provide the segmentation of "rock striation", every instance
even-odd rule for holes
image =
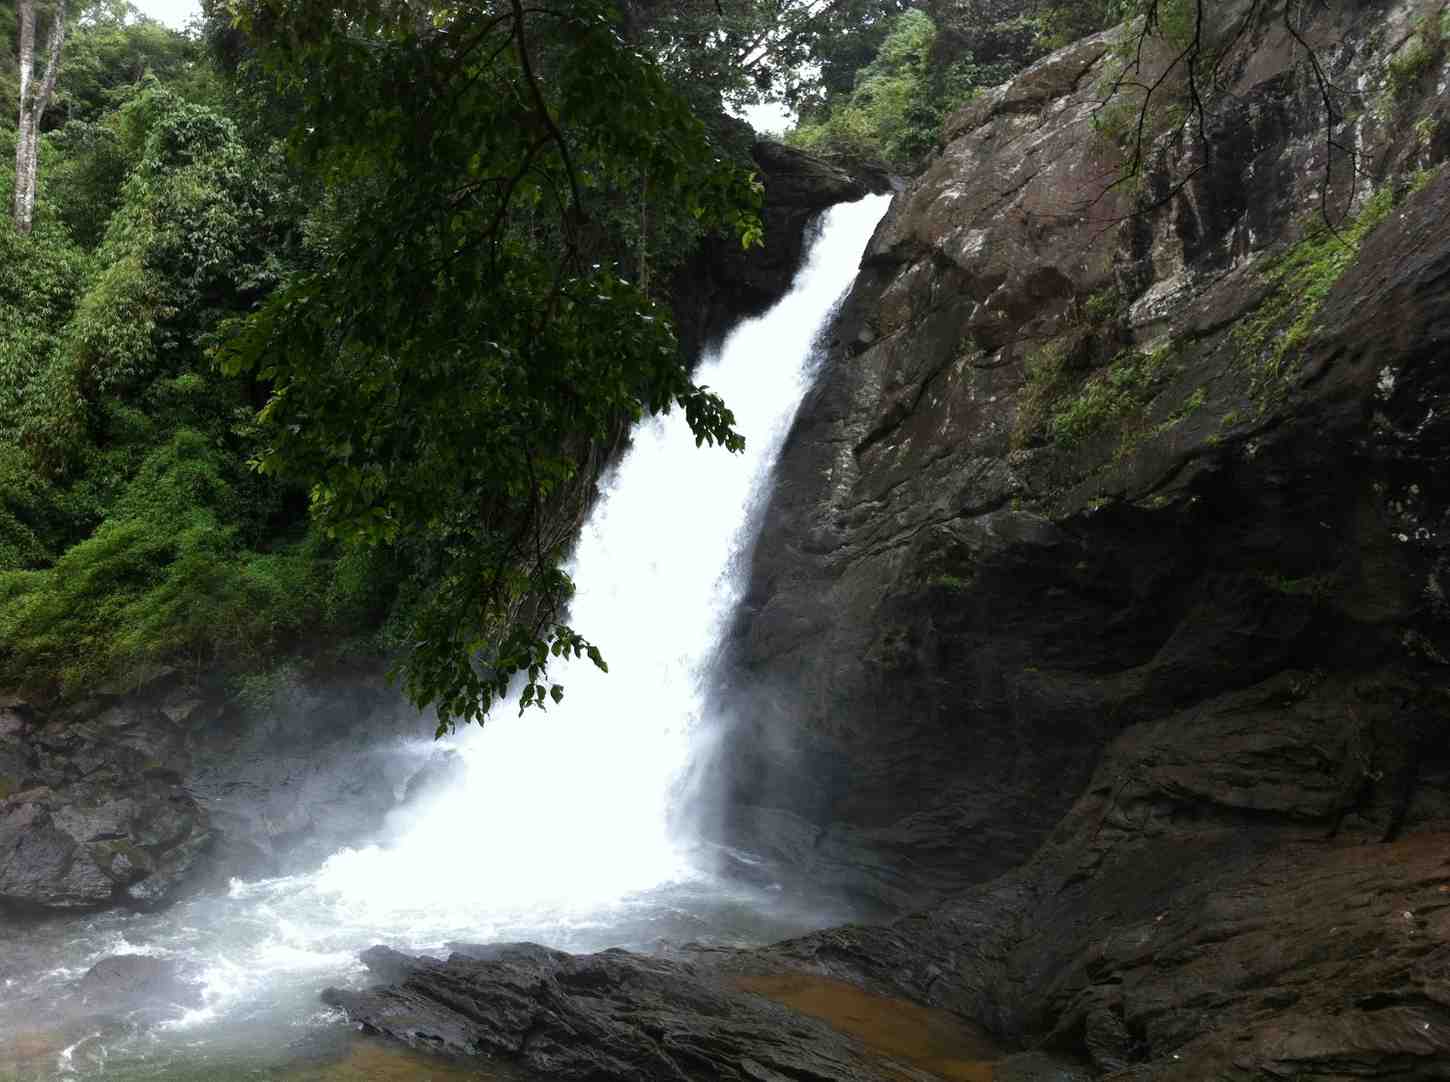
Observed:
[[[1449,1076],[1450,850],[1450,610],[1445,603],[1450,502],[1442,465],[1450,448],[1450,172],[1450,73],[1436,4],[1324,5],[1299,24],[1268,17],[1230,46],[1207,111],[1150,114],[1144,170],[1120,184],[1132,140],[1102,102],[1122,55],[1114,32],[1077,41],[970,103],[948,122],[943,153],[899,198],[874,239],[779,467],[720,704],[733,725],[713,774],[725,778],[716,827],[723,840],[907,916],[887,925],[835,930],[776,948],[772,958],[963,1013],[1008,1040],[1080,1059],[1110,1079],[1441,1078]],[[1339,97],[1329,118],[1306,43]],[[1220,31],[1249,5],[1213,5]]]
[[[1305,32],[1325,51],[1335,85],[1359,87],[1360,116],[1330,148],[1311,64],[1288,30],[1269,19],[1224,62],[1225,85],[1204,122],[1209,148],[1171,125],[1158,134],[1140,179],[1119,184],[1126,150],[1103,129],[1102,90],[1120,61],[1112,31],[1061,49],[950,118],[944,152],[897,201],[870,247],[816,384],[794,423],[765,518],[721,705],[735,725],[715,773],[726,778],[718,828],[725,839],[897,910],[931,902],[1020,866],[1044,843],[1087,786],[1106,750],[1138,724],[1221,715],[1242,694],[1259,697],[1241,721],[1195,732],[1203,753],[1174,785],[1215,794],[1233,781],[1250,813],[1331,826],[1352,819],[1369,840],[1436,820],[1449,640],[1443,591],[1450,498],[1434,464],[1446,454],[1447,180],[1437,167],[1450,149],[1444,49],[1416,84],[1395,96],[1386,73],[1423,26],[1421,6],[1411,2],[1320,11]],[[1284,727],[1287,679],[1306,697],[1328,683],[1316,793],[1303,796],[1279,757],[1250,755],[1234,741]]]

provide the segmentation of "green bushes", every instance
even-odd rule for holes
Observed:
[[[1011,73],[1005,65],[979,65],[967,56],[940,72],[931,70],[930,59],[938,30],[928,15],[916,9],[898,15],[875,58],[857,74],[854,87],[847,98],[828,103],[815,114],[806,116],[786,138],[792,144],[823,155],[878,162],[898,171],[911,172],[936,145],[944,118],[971,97],[978,87],[1002,81]]]
[[[0,442],[21,428],[27,404],[35,401],[32,385],[40,378],[59,343],[59,333],[68,324],[90,264],[83,252],[71,242],[62,227],[42,217],[31,234],[25,237],[6,226],[0,229],[0,357]]]
[[[246,310],[280,275],[296,221],[284,205],[276,160],[245,150],[232,123],[211,109],[185,101],[153,81],[105,118],[54,140],[51,164],[57,182],[31,236],[0,229],[0,684],[68,696],[139,680],[159,666],[179,664],[241,672],[269,667],[302,637],[321,632],[334,620],[382,622],[392,578],[338,559],[337,547],[308,531],[305,494],[254,473],[248,461],[259,452],[255,387],[217,374],[205,353],[206,338],[226,315]],[[66,212],[90,201],[96,213]]]
[[[23,686],[42,680],[63,693],[78,693],[91,683],[140,672],[177,658],[207,663],[225,653],[232,664],[264,655],[316,616],[322,597],[322,566],[309,542],[295,542],[264,554],[243,549],[236,523],[243,510],[228,479],[225,459],[201,433],[183,429],[148,456],[102,525],[44,570],[0,572],[0,683]]]

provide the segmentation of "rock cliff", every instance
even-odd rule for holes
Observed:
[[[1450,617],[1445,598],[1450,501],[1443,465],[1450,440],[1450,107],[1444,3],[1347,1],[1314,6],[1212,5],[1217,29],[1252,9],[1263,17],[1227,42],[1207,109],[1148,112],[1145,168],[1123,181],[1135,123],[1103,105],[1125,56],[1115,33],[1085,39],[1047,57],[952,117],[943,154],[898,200],[876,235],[780,465],[720,701],[733,726],[712,775],[725,779],[714,825],[724,839],[905,917],[827,931],[760,951],[697,953],[685,967],[616,955],[549,963],[571,980],[541,979],[529,1004],[515,996],[518,973],[456,958],[390,974],[400,987],[345,1002],[358,1019],[411,1041],[449,1024],[483,1048],[503,1047],[470,1019],[471,1004],[506,1001],[523,1010],[503,1054],[528,1057],[531,1033],[601,1077],[718,1078],[721,1068],[672,1045],[681,1008],[711,1021],[761,1007],[715,1000],[723,974],[802,972],[953,1011],[1039,1058],[1003,1066],[998,1077],[1192,1080],[1450,1078]],[[747,1046],[728,1053],[743,1077],[856,1078],[859,1065],[821,1058],[755,1068]],[[633,1059],[606,1067],[586,1050],[599,1040]],[[656,1025],[663,979],[675,1003]]]
[[[1322,793],[1239,800],[1253,811],[1332,820],[1376,799],[1411,801],[1410,758],[1425,769],[1438,744],[1409,745],[1439,706],[1446,644],[1442,594],[1445,494],[1434,464],[1444,451],[1444,185],[1433,170],[1450,146],[1443,59],[1409,91],[1384,90],[1385,70],[1414,43],[1424,4],[1405,3],[1322,11],[1303,32],[1332,57],[1335,86],[1358,85],[1360,114],[1332,131],[1332,163],[1311,64],[1288,31],[1271,21],[1237,49],[1207,128],[1207,150],[1178,128],[1158,137],[1143,177],[1119,184],[1125,152],[1104,129],[1101,99],[1116,60],[1113,31],[1068,46],[951,118],[945,152],[897,202],[872,244],[815,389],[801,410],[779,469],[735,646],[726,831],[894,906],[929,900],[1019,865],[1042,843],[1086,786],[1106,746],[1127,730],[1289,678],[1305,698],[1326,682],[1337,688]],[[1239,780],[1250,791],[1280,787],[1269,757]],[[1234,758],[1228,730],[1202,751],[1202,769]]]
[[[1442,465],[1450,442],[1450,173],[1444,4],[1346,2],[1266,17],[1229,45],[1207,111],[1148,112],[1145,169],[1124,183],[1133,127],[1102,102],[1124,60],[1114,31],[1076,42],[971,103],[949,121],[944,153],[897,201],[873,242],[782,460],[735,643],[719,828],[724,838],[888,907],[920,909],[894,925],[827,933],[781,949],[805,966],[963,1012],[1009,1040],[1044,1043],[1119,1078],[1440,1078],[1450,1073],[1446,833],[1450,823],[1450,615],[1444,597],[1450,505]],[[1249,6],[1213,6],[1220,29]]]

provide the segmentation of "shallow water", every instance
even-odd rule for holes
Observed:
[[[56,1079],[174,1080],[249,1078],[464,1077],[351,1039],[343,1018],[318,1003],[322,988],[366,983],[358,952],[378,942],[410,952],[446,955],[449,942],[531,941],[579,953],[618,946],[647,951],[666,941],[752,945],[837,922],[851,915],[819,899],[720,879],[709,854],[680,833],[689,820],[685,782],[693,756],[715,736],[703,706],[715,656],[740,594],[755,521],[781,444],[815,369],[814,340],[848,285],[887,199],[875,197],[830,210],[789,295],[769,313],[738,328],[696,376],[726,398],[748,443],[744,456],[697,448],[679,413],[638,425],[629,451],[606,477],[571,564],[578,589],[571,611],[572,624],[603,647],[611,668],[607,677],[583,662],[558,672],[568,689],[563,705],[519,719],[510,711],[444,742],[463,764],[453,781],[425,799],[397,809],[377,838],[337,852],[308,873],[231,885],[227,892],[193,898],[159,915],[116,913],[0,927],[0,1082]],[[175,960],[200,997],[195,1006],[166,1018],[95,1013],[75,998],[76,981],[100,958],[138,952]],[[395,754],[417,758],[417,748],[399,746]]]
[[[826,1022],[837,1031],[848,1034],[878,1053],[921,1069],[949,1082],[991,1082],[994,1063],[1002,1053],[983,1030],[956,1015],[893,998],[875,995],[842,981],[807,974],[737,977],[736,986]]]
[[[227,897],[196,897],[160,915],[112,913],[0,928],[0,1005],[0,1082],[36,1082],[59,1078],[160,1080],[226,1077],[295,1077],[275,1072],[316,1055],[332,1031],[349,1029],[341,1015],[318,1002],[325,986],[359,987],[369,979],[356,954],[377,941],[415,953],[447,956],[449,940],[476,942],[530,941],[581,953],[619,946],[647,952],[667,943],[759,944],[844,919],[845,913],[783,896],[780,892],[728,883],[701,872],[605,903],[574,907],[561,905],[528,914],[491,912],[480,905],[479,919],[446,927],[390,929],[326,918],[337,913],[315,875],[236,885]],[[73,987],[82,974],[103,956],[138,953],[178,960],[204,997],[199,1006],[159,1022],[140,1013],[98,1014],[79,1005]]]

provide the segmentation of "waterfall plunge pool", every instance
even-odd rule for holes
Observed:
[[[756,522],[784,438],[815,371],[816,341],[854,277],[860,255],[890,199],[874,196],[826,211],[788,295],[762,317],[742,323],[700,367],[696,379],[724,396],[748,442],[744,455],[697,449],[680,412],[641,422],[621,460],[607,472],[570,564],[577,588],[570,620],[606,652],[610,674],[573,662],[559,675],[569,692],[560,706],[519,717],[507,706],[484,727],[462,731],[443,742],[464,764],[450,784],[423,801],[395,811],[376,840],[335,853],[310,873],[253,882],[233,880],[226,894],[199,895],[158,914],[106,913],[0,927],[0,1081],[47,1082],[52,1079],[168,1080],[521,1077],[501,1069],[471,1067],[465,1072],[363,1039],[317,1000],[322,987],[366,982],[357,953],[376,942],[414,953],[447,954],[449,942],[531,941],[578,953],[618,946],[644,951],[691,941],[751,946],[838,922],[850,915],[826,902],[719,878],[690,837],[685,781],[693,755],[713,734],[702,704],[720,643],[742,592]],[[99,1011],[78,1001],[77,981],[97,960],[122,953],[172,959],[194,995],[194,1005],[163,1018]]]

